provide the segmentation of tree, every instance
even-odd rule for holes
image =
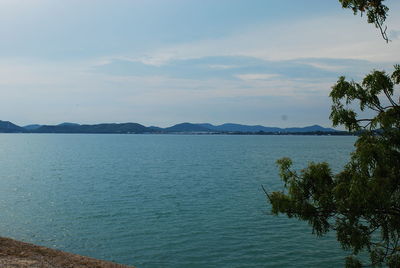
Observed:
[[[387,28],[384,24],[387,17],[387,14],[389,10],[387,6],[383,4],[384,0],[339,0],[343,8],[348,8],[352,9],[355,15],[360,12],[361,16],[366,12],[368,23],[374,23],[375,27],[379,29],[383,38],[387,42],[389,42],[386,32]]]
[[[346,129],[360,133],[350,160],[341,172],[333,174],[327,163],[311,163],[304,169],[298,172],[291,170],[292,161],[287,157],[277,161],[280,171],[280,175],[286,190],[269,193],[264,189],[272,208],[272,213],[276,215],[281,213],[308,222],[316,235],[321,236],[330,231],[335,231],[339,242],[343,248],[352,251],[352,255],[346,258],[346,267],[362,267],[362,262],[355,257],[362,251],[368,252],[372,266],[385,264],[391,267],[400,267],[400,100],[395,100],[400,82],[400,65],[395,65],[391,76],[384,71],[373,71],[365,77],[361,83],[346,80],[344,76],[340,77],[330,93],[333,104],[330,117],[334,126],[343,125]],[[381,29],[388,10],[379,0],[340,0],[344,8],[352,8],[354,12],[367,12],[369,22],[375,23]],[[358,115],[372,112],[373,116],[365,118]],[[381,30],[382,36],[387,41],[386,32]]]

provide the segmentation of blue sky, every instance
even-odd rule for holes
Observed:
[[[31,123],[50,124],[65,122],[91,123],[108,122],[136,122],[146,125],[168,126],[180,122],[209,122],[215,124],[230,122],[283,127],[316,124],[330,126],[329,116],[330,102],[328,95],[331,87],[341,74],[357,80],[374,68],[390,71],[393,64],[400,62],[400,15],[400,2],[393,0],[385,1],[389,7],[388,31],[392,41],[387,45],[373,26],[366,23],[365,17],[353,16],[350,10],[343,10],[338,1],[304,0],[259,1],[229,0],[107,0],[87,1],[65,0],[0,0],[0,120],[7,120],[23,125]]]

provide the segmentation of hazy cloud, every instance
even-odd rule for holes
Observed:
[[[237,77],[243,80],[267,80],[273,78],[279,77],[281,75],[277,74],[271,74],[260,73],[256,74],[238,74]]]
[[[226,0],[182,1],[95,1],[64,1],[62,5],[58,1],[42,0],[34,1],[6,0],[0,2],[0,107],[1,120],[10,120],[20,124],[31,123],[56,123],[66,121],[77,121],[82,123],[131,121],[151,125],[166,125],[186,121],[218,123],[232,122],[284,126],[299,126],[316,123],[328,126],[330,103],[328,93],[340,74],[356,80],[373,69],[391,70],[393,64],[400,62],[399,16],[389,16],[387,21],[392,41],[387,45],[373,26],[366,23],[364,19],[343,11],[337,1],[308,0],[308,5],[295,1],[255,0],[251,2]],[[390,14],[400,13],[400,4],[391,3]]]

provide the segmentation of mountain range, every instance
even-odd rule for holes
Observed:
[[[291,134],[295,133],[299,134],[306,133],[331,133],[341,133],[341,132],[331,128],[325,128],[318,125],[303,127],[289,128],[267,127],[259,125],[252,126],[230,123],[219,125],[214,125],[207,123],[194,124],[192,123],[182,123],[166,128],[162,128],[154,126],[147,127],[137,123],[107,123],[88,125],[89,124],[63,123],[56,125],[45,125],[33,124],[21,127],[8,121],[0,121],[0,133],[113,133],[117,134],[142,133],[181,133],[204,134],[216,134],[220,133],[231,134],[261,134],[265,133],[270,134]]]

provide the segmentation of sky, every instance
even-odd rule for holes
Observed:
[[[353,16],[352,11],[342,9],[337,0],[132,0],[0,0],[0,118],[20,125],[71,122],[91,124],[109,122],[135,122],[148,126],[153,125],[164,127],[183,122],[220,124],[233,123],[282,127],[303,126],[316,124],[331,127],[329,116],[331,104],[328,94],[340,75],[344,75],[359,82],[364,75],[375,69],[391,72],[393,65],[400,62],[400,9],[400,2],[396,0],[384,1],[390,9],[387,23],[390,43],[386,44],[375,27],[367,23],[365,17]]]

